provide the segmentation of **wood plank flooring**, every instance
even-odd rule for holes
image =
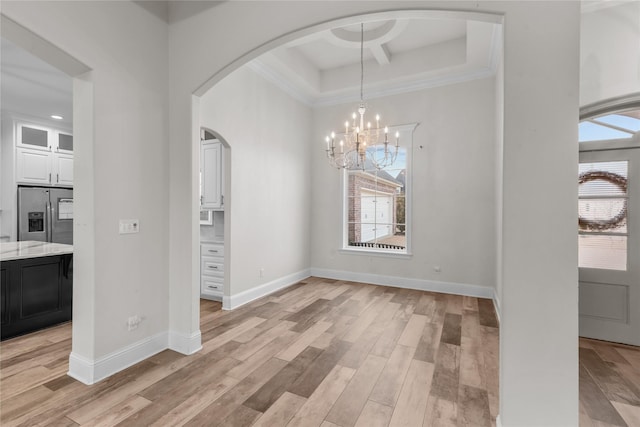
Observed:
[[[632,427],[640,426],[640,347],[631,346],[581,338],[579,351],[580,421],[581,426],[595,427],[626,426]]]
[[[378,426],[494,426],[498,408],[498,323],[489,300],[315,278],[310,279],[230,312],[221,310],[219,303],[201,300],[201,323],[203,350],[189,357],[166,350],[93,386],[85,386],[66,375],[71,344],[70,323],[0,343],[0,425],[5,426],[271,426],[373,427]],[[635,348],[581,340],[581,426],[638,426],[640,370],[640,352]]]

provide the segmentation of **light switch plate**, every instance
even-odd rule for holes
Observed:
[[[119,234],[125,234],[138,233],[140,225],[138,219],[121,219],[119,222]]]

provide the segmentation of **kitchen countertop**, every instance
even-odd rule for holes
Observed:
[[[73,245],[35,241],[19,241],[15,242],[4,242],[0,243],[0,260],[7,261],[22,259],[69,254],[73,254]]]

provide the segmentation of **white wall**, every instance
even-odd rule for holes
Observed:
[[[450,293],[465,291],[453,284],[475,285],[488,288],[485,295],[492,295],[495,284],[495,139],[494,78],[485,79],[369,100],[366,105],[370,114],[380,113],[387,125],[419,123],[414,132],[412,154],[412,257],[407,259],[348,253],[342,252],[342,225],[341,172],[331,167],[325,159],[323,136],[332,129],[339,128],[357,107],[354,103],[316,109],[311,144],[312,170],[312,264],[314,268],[364,274],[372,274],[420,280],[414,284],[428,286],[430,281],[451,283]],[[441,266],[441,272],[434,272],[434,266]]]
[[[582,14],[580,36],[581,47],[580,52],[580,105],[583,106],[606,99],[640,92],[640,2],[635,1],[627,2],[612,2],[613,6],[604,3],[591,5],[593,10],[588,9]]]
[[[169,203],[167,91],[167,25],[131,2],[23,2],[2,1],[2,13],[78,59],[92,70],[85,78],[89,79],[88,87],[83,86],[81,99],[93,99],[92,105],[74,105],[75,110],[94,113],[75,115],[74,130],[76,150],[74,164],[76,207],[75,236],[85,236],[75,241],[73,353],[88,364],[101,362],[104,356],[118,352],[133,344],[168,332],[168,236],[169,218],[167,210]],[[140,219],[140,234],[118,235],[118,219]],[[144,320],[136,330],[127,332],[126,319],[134,315],[144,316]]]
[[[16,214],[17,194],[17,189],[15,185],[15,170],[14,166],[15,162],[14,127],[13,122],[7,114],[3,113],[1,117],[0,130],[0,213],[0,236],[9,241],[15,241],[17,233],[17,218]]]
[[[311,110],[256,74],[246,66],[230,75],[207,92],[200,100],[200,118],[202,126],[217,132],[231,147],[226,153],[231,155],[230,170],[230,194],[226,195],[226,217],[230,222],[229,234],[225,240],[229,245],[228,272],[230,288],[225,291],[225,295],[232,296],[286,276],[309,269],[309,216],[310,194],[309,135],[311,124]]]

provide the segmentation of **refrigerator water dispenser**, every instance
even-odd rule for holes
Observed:
[[[44,231],[44,212],[28,212],[28,228],[29,232],[40,232]]]

